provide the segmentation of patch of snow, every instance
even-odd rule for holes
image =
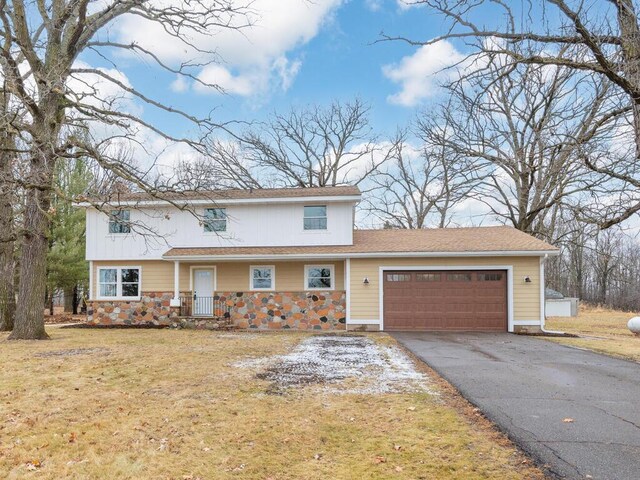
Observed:
[[[288,388],[311,385],[322,386],[324,392],[338,394],[372,394],[410,392],[430,392],[430,381],[427,375],[416,370],[412,360],[397,346],[379,344],[365,336],[343,335],[317,335],[305,339],[288,354],[279,356],[245,359],[233,365],[241,368],[264,369],[257,376],[271,382],[270,393],[281,393]]]

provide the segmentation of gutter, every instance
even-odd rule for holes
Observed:
[[[547,251],[493,251],[453,252],[370,252],[320,253],[307,252],[292,254],[249,254],[219,255],[164,255],[160,258],[167,260],[201,261],[206,260],[233,261],[270,259],[295,260],[313,258],[341,259],[352,258],[389,258],[398,257],[429,258],[464,257],[489,257],[493,256],[504,257],[533,256],[546,257],[550,255],[559,255],[558,251]]]
[[[97,200],[93,202],[82,201],[73,203],[73,206],[89,208],[93,207],[97,204],[113,207],[118,206],[147,207],[157,206],[158,207],[179,205],[184,206],[209,205],[231,205],[252,204],[277,203],[281,204],[296,203],[326,203],[349,202],[359,203],[361,200],[361,195],[351,195],[335,196],[284,197],[248,198],[207,198],[189,199],[181,198],[162,200],[164,199],[150,200]]]

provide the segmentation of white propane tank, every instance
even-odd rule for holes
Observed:
[[[640,335],[640,317],[634,317],[629,320],[627,325],[629,330],[633,333],[637,335]]]

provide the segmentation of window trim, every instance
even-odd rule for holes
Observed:
[[[335,264],[304,264],[304,280],[303,291],[331,291],[335,290],[336,283],[335,272]],[[331,286],[323,288],[310,288],[308,285],[308,278],[309,280],[308,272],[310,268],[322,268],[330,270],[331,280]]]
[[[328,208],[327,204],[319,204],[315,205],[303,205],[303,232],[324,232],[328,231]],[[309,229],[305,228],[305,219],[325,219],[325,224],[326,224],[325,228],[313,228]],[[305,209],[308,207],[324,207],[325,211],[325,216],[313,216],[307,217],[305,214]]]
[[[107,216],[107,236],[125,236],[131,234],[131,209],[127,208],[115,208],[109,211],[111,212]],[[111,232],[111,224],[113,223],[118,224],[118,222],[113,220],[114,219],[113,212],[129,212],[129,219],[125,225],[130,230],[127,232]]]
[[[227,233],[229,224],[228,220],[227,207],[207,207],[203,209],[203,221],[202,223],[203,233],[207,235],[218,235],[222,233]],[[225,226],[224,230],[215,230],[207,231],[206,229],[207,221],[206,216],[208,210],[222,210],[225,218],[220,218],[208,219],[215,221],[225,221]]]
[[[250,265],[249,270],[249,291],[275,291],[276,287],[276,269],[275,265]],[[253,286],[254,278],[253,273],[254,269],[258,269],[259,268],[267,269],[265,268],[271,269],[271,287],[267,288],[259,288]]]
[[[139,301],[142,296],[142,266],[138,265],[110,265],[108,266],[100,266],[96,267],[96,300],[109,301]],[[121,270],[124,269],[137,269],[139,273],[138,286],[138,296],[122,296],[122,285]],[[111,269],[117,269],[116,286],[116,296],[102,296],[100,289],[100,270],[109,270]]]

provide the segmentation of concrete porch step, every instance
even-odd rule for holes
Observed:
[[[236,330],[238,327],[232,323],[229,319],[224,318],[202,317],[178,317],[172,320],[171,325],[172,328],[181,329],[215,330]]]

